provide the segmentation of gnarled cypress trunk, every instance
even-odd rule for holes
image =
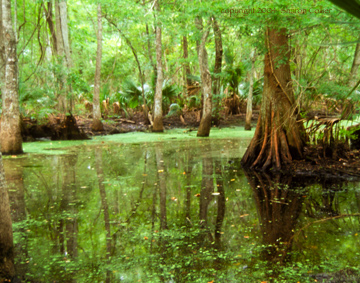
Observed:
[[[1,151],[4,154],[18,154],[23,152],[22,147],[22,141],[20,125],[21,122],[20,117],[18,83],[18,75],[17,71],[18,65],[18,60],[16,50],[17,45],[11,19],[11,0],[2,0],[2,17],[3,39],[5,54],[4,59],[5,63],[4,86],[1,88],[2,92],[2,104],[1,131],[0,135]]]
[[[298,112],[292,88],[289,60],[289,52],[288,39],[285,28],[281,29],[268,28],[266,34],[266,43],[268,51],[265,57],[264,82],[263,95],[261,109],[258,122],[254,136],[242,160],[243,166],[253,168],[260,168],[265,170],[271,167],[279,170],[284,163],[289,163],[294,159],[298,159],[303,157],[303,147],[305,142],[302,136],[303,125],[297,120]]]

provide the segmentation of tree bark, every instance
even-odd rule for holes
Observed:
[[[189,63],[185,61],[186,60],[188,59],[188,44],[187,37],[185,36],[183,36],[182,43],[183,41],[182,47],[183,45],[183,56],[184,60],[185,62],[183,63],[184,81],[184,95],[187,95],[187,90],[190,85],[191,87],[191,79],[188,78],[188,77],[191,73],[189,65]]]
[[[266,32],[266,44],[269,52],[265,55],[264,84],[262,102],[260,115],[254,136],[242,160],[243,167],[257,168],[265,170],[271,167],[275,169],[280,170],[283,164],[291,163],[293,159],[299,159],[303,157],[303,149],[305,142],[303,135],[303,125],[298,120],[298,110],[292,89],[291,76],[290,72],[288,38],[286,33],[286,29],[276,29],[268,28]]]
[[[154,120],[152,132],[162,132],[164,131],[162,114],[163,116],[162,103],[162,87],[163,83],[162,62],[162,50],[161,33],[161,29],[159,21],[156,26],[156,54],[157,74],[156,87],[154,99]],[[156,9],[159,13],[160,11],[159,4],[159,0],[157,1],[156,2]]]
[[[55,28],[53,20],[52,6],[52,2],[51,1],[47,2],[47,8],[46,10],[45,3],[42,3],[46,16],[46,20],[50,31],[51,37],[52,50],[53,54],[57,54],[57,41]]]
[[[357,43],[356,46],[355,51],[354,58],[350,74],[349,81],[349,85],[350,87],[354,87],[356,85],[357,81],[357,76],[360,63],[360,43]]]
[[[198,56],[201,78],[202,83],[203,105],[202,116],[198,130],[197,135],[199,137],[208,137],[210,133],[212,116],[212,89],[211,91],[212,84],[211,77],[208,66],[208,57],[205,45],[209,33],[209,29],[203,30],[202,18],[196,18],[196,25],[202,35],[200,44],[198,50]]]
[[[100,90],[100,81],[101,71],[102,49],[102,19],[101,4],[98,4],[97,11],[98,28],[97,29],[97,47],[96,66],[94,84],[93,107],[93,117],[92,130],[97,131],[103,131],[104,129],[103,125],[101,122],[100,99],[99,100]]]
[[[2,95],[5,91],[5,54],[4,37],[3,32],[4,32],[2,20],[2,1],[4,0],[0,0],[0,90]]]
[[[251,57],[251,69],[249,77],[250,82],[249,92],[247,100],[246,118],[245,121],[245,130],[251,130],[252,109],[253,89],[254,82],[255,68],[255,62],[256,58],[255,51],[256,53],[255,49],[252,53],[253,53]]]
[[[60,11],[59,0],[55,0],[55,14],[56,36],[56,48],[57,52],[56,54],[58,63],[65,65],[64,64],[64,45],[62,32],[61,25],[61,20]],[[59,74],[58,75],[58,80],[59,84],[57,96],[58,104],[58,109],[59,111],[64,113],[65,114],[67,109],[66,104],[66,96],[65,92],[66,78],[65,74],[61,73]]]
[[[67,69],[69,72],[72,67],[73,67],[73,63],[72,61],[70,44],[69,37],[69,33],[67,15],[67,1],[65,0],[59,2],[60,13],[61,31],[62,36],[63,40],[65,56]],[[68,102],[68,108],[71,112],[73,109],[73,102],[74,104],[72,93],[72,88],[71,84],[68,84],[67,92],[70,94],[70,98]]]
[[[220,79],[219,74],[221,73],[222,59],[223,54],[222,39],[221,31],[218,22],[217,22],[215,17],[213,17],[212,20],[213,29],[215,37],[215,57],[214,74],[213,93],[216,97],[215,102],[214,117],[216,121],[219,121],[220,117],[220,104],[221,100],[220,91]]]
[[[2,107],[1,130],[0,136],[1,152],[4,154],[18,154],[23,152],[22,147],[22,141],[20,125],[21,122],[20,117],[18,83],[18,74],[17,70],[18,66],[18,60],[16,50],[17,45],[11,19],[11,0],[2,0],[2,16],[3,34],[5,54],[5,72],[4,81],[5,85],[2,89],[2,99],[3,103]]]
[[[5,181],[4,171],[3,166],[1,152],[0,155],[0,216],[1,214],[0,221],[0,282],[13,282],[11,281],[15,274],[14,263],[14,253],[13,236],[12,223],[10,211],[10,206],[8,192]]]

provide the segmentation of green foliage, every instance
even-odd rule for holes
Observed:
[[[226,64],[224,69],[223,82],[224,86],[228,86],[229,88],[229,92],[234,93],[238,95],[239,93],[239,87],[240,79],[244,72],[242,64],[236,64],[235,61],[235,57],[230,49],[226,49],[224,53],[224,56]]]
[[[174,116],[178,116],[182,114],[182,110],[179,104],[175,103],[174,103],[170,105],[168,114],[165,116],[169,117]]]

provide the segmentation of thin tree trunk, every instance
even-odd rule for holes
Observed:
[[[42,3],[46,16],[46,20],[50,31],[51,37],[50,36],[51,40],[52,50],[53,54],[57,54],[57,41],[55,28],[53,20],[52,6],[52,2],[50,1],[48,2],[47,3],[47,10],[44,3]]]
[[[289,52],[287,32],[284,28],[279,30],[277,29],[268,28],[266,34],[266,44],[269,52],[265,55],[264,84],[262,102],[260,115],[254,136],[242,160],[243,167],[258,168],[265,170],[271,167],[280,170],[282,165],[291,163],[293,159],[299,159],[303,157],[303,149],[305,142],[303,135],[303,125],[298,120],[298,109],[296,105],[292,87],[289,60]]]
[[[22,147],[22,141],[20,123],[21,123],[20,116],[19,102],[18,83],[18,60],[16,50],[17,45],[11,19],[11,0],[2,0],[2,16],[4,48],[5,48],[5,74],[4,81],[5,85],[2,89],[2,107],[1,130],[0,136],[1,152],[4,154],[18,154],[23,152]]]
[[[183,44],[183,57],[185,62],[183,64],[184,82],[184,95],[187,95],[187,90],[190,85],[191,87],[191,79],[188,78],[189,75],[191,75],[189,64],[186,60],[188,59],[188,43],[186,35],[185,37],[184,35],[182,40]]]
[[[102,131],[104,130],[103,125],[101,121],[100,100],[99,101],[100,89],[101,68],[102,50],[102,19],[101,4],[98,4],[97,9],[98,28],[97,29],[97,53],[96,60],[95,81],[94,85],[93,106],[93,117],[92,130],[97,131]]]
[[[4,172],[1,153],[0,154],[0,216],[1,214],[0,221],[0,282],[11,282],[15,274],[14,263],[14,255],[13,234],[9,200],[8,191],[6,186]]]
[[[212,86],[211,77],[208,66],[208,57],[205,45],[209,33],[209,29],[203,30],[202,18],[196,18],[196,25],[202,35],[200,44],[198,50],[198,57],[201,76],[202,85],[203,103],[202,117],[200,123],[197,134],[198,137],[205,137],[209,136],[211,127],[212,113],[212,92],[211,88]]]
[[[251,69],[249,77],[250,83],[249,91],[247,101],[246,117],[245,122],[245,130],[251,130],[252,109],[253,89],[254,84],[255,66],[256,56],[255,51],[256,53],[255,49],[252,53],[251,58]]]
[[[215,59],[213,85],[213,93],[216,97],[215,101],[214,118],[216,122],[219,122],[220,116],[220,103],[221,99],[220,92],[220,79],[219,74],[221,73],[222,61],[223,52],[221,31],[217,21],[215,17],[213,17],[212,20],[212,24],[215,37]]]
[[[162,66],[162,50],[161,33],[161,29],[159,21],[156,26],[156,54],[157,74],[156,87],[154,99],[154,115],[153,132],[163,132],[164,130],[163,123],[162,96],[163,75]],[[159,0],[156,3],[156,10],[160,13]]]
[[[349,85],[350,87],[354,87],[356,84],[358,79],[357,76],[360,63],[360,43],[357,43],[356,46],[353,63],[352,66],[349,79]]]
[[[57,62],[64,65],[64,53],[65,53],[64,49],[64,45],[62,32],[61,25],[61,18],[60,11],[59,0],[55,0],[55,17],[56,33],[57,55]],[[58,84],[59,84],[57,96],[58,104],[58,110],[61,112],[66,113],[67,108],[66,105],[66,93],[65,88],[66,82],[66,78],[65,74],[61,73],[59,74],[58,75]]]

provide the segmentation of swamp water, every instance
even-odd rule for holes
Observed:
[[[360,248],[359,236],[360,188],[358,183],[343,183],[333,180],[261,175],[242,171],[240,162],[252,135],[239,129],[212,130],[212,138],[196,139],[196,132],[171,131],[165,134],[135,133],[104,137],[85,142],[42,142],[24,144],[27,153],[16,158],[5,157],[3,161],[10,194],[16,256],[17,276],[25,282],[359,282]]]

